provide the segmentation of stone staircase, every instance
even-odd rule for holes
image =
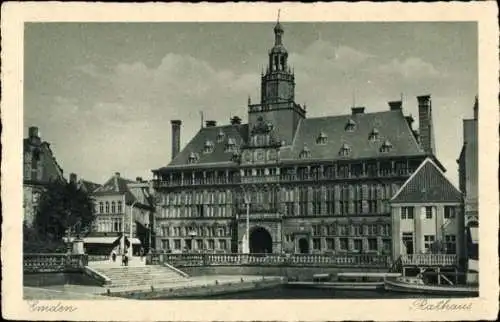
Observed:
[[[92,268],[109,278],[112,283],[106,287],[113,288],[121,288],[156,287],[168,284],[184,282],[190,279],[167,267],[158,265],[138,266],[110,266],[101,265],[101,266]]]

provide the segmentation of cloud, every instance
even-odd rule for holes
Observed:
[[[373,70],[379,72],[386,74],[398,75],[408,79],[435,78],[444,76],[444,74],[436,69],[432,64],[425,61],[420,58],[414,57],[410,57],[403,60],[396,58],[390,62],[385,64],[380,65]]]

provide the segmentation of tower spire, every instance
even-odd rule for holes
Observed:
[[[278,9],[277,19],[277,23],[279,23],[280,15],[280,10],[282,9]]]

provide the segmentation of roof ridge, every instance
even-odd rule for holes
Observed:
[[[303,120],[312,120],[319,119],[334,118],[351,117],[354,115],[351,113],[348,113],[344,114],[335,115],[319,116],[306,118]],[[394,111],[389,110],[385,111],[377,111],[366,113],[356,114],[356,116],[370,115],[390,113],[398,112],[399,111]]]
[[[427,157],[412,174],[404,183],[400,188],[394,195],[390,200],[391,201],[397,198],[399,195],[417,174],[423,167],[427,162],[431,161],[429,157]]]

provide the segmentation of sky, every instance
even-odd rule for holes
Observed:
[[[181,147],[185,146],[200,128],[200,110],[205,120],[216,120],[218,124],[229,124],[229,117],[239,115],[246,122],[248,96],[254,102],[260,101],[260,74],[268,59],[267,52],[274,44],[273,23],[172,23],[29,23],[24,26],[24,136],[30,126],[38,126],[42,139],[50,143],[52,150],[66,177],[72,172],[84,179],[103,184],[115,171],[130,179],[140,176],[147,180],[152,177],[151,170],[167,165],[171,158],[171,119],[182,119]],[[472,118],[474,98],[478,90],[477,24],[472,22],[353,22],[289,23],[281,21],[285,31],[283,42],[289,53],[289,64],[294,68],[296,83],[296,103],[307,104],[307,116],[312,117],[350,113],[351,105],[365,106],[367,112],[388,110],[387,102],[403,98],[403,111],[415,117],[414,129],[418,127],[417,95],[431,94],[432,100],[437,156],[447,169],[446,176],[458,186],[457,160],[462,146],[462,119]]]

